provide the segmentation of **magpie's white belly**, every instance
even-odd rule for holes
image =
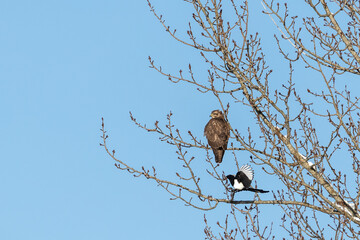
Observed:
[[[234,182],[234,188],[239,190],[243,190],[244,188],[244,187],[243,183],[237,181],[239,180],[235,179]]]

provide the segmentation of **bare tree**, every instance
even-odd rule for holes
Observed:
[[[287,235],[280,237],[298,239],[311,238],[360,239],[360,215],[358,211],[360,194],[359,155],[360,120],[359,97],[351,95],[343,80],[352,75],[360,75],[360,1],[348,0],[304,0],[303,5],[312,11],[311,16],[291,16],[286,2],[262,1],[263,11],[278,28],[274,41],[287,64],[289,74],[279,89],[273,86],[272,71],[266,62],[259,34],[249,27],[249,1],[240,2],[232,0],[183,0],[193,7],[193,15],[187,31],[188,39],[182,39],[170,28],[148,0],[149,7],[162,26],[177,41],[198,51],[208,66],[208,79],[196,79],[191,65],[184,71],[174,74],[165,72],[149,56],[150,66],[174,83],[184,82],[204,93],[213,93],[226,117],[231,112],[234,104],[248,110],[256,119],[256,128],[249,128],[248,133],[240,132],[235,123],[229,122],[231,129],[231,145],[227,150],[227,154],[233,153],[232,157],[239,170],[239,164],[235,154],[241,150],[251,154],[251,162],[262,167],[267,173],[280,180],[284,191],[272,191],[272,200],[262,200],[258,193],[250,201],[237,201],[232,199],[229,185],[223,172],[219,172],[209,147],[202,136],[195,136],[191,131],[181,131],[172,124],[172,112],[168,116],[164,127],[157,120],[152,128],[139,122],[130,114],[132,121],[144,130],[158,134],[161,140],[177,148],[176,153],[182,164],[174,179],[162,179],[155,169],[136,168],[126,160],[117,157],[107,144],[108,136],[102,121],[102,146],[115,162],[118,169],[127,171],[135,176],[153,180],[170,194],[172,199],[179,199],[187,205],[206,211],[211,210],[222,204],[228,204],[232,207],[223,224],[219,224],[214,231],[205,218],[205,233],[207,239],[236,239],[240,238],[279,239],[272,230],[272,225],[261,224],[259,206],[266,204],[281,208],[284,215],[276,224],[281,226]],[[317,81],[321,81],[324,87],[318,90],[309,85],[306,91],[299,90],[299,84],[293,76],[295,66],[301,71],[311,71]],[[206,157],[208,175],[200,180],[199,170],[193,167],[192,149],[201,149]],[[216,197],[205,189],[203,183],[211,179],[219,183],[224,192],[223,197]],[[328,130],[320,136],[315,127],[319,122]],[[344,169],[351,169],[345,173],[335,165],[340,162]],[[238,222],[241,217],[247,221],[245,225]],[[230,217],[233,224],[228,223]]]

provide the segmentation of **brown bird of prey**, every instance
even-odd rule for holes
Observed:
[[[223,113],[219,110],[213,110],[210,116],[211,118],[205,127],[204,131],[204,135],[205,135],[208,141],[208,143],[211,147],[215,156],[215,162],[217,163],[221,163],[226,149],[227,149],[228,140],[230,135],[230,127],[228,123],[224,118],[224,117]]]

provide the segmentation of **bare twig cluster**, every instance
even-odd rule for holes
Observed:
[[[194,87],[201,93],[212,93],[219,103],[223,112],[228,114],[230,107],[239,106],[248,109],[256,119],[257,128],[242,134],[230,121],[232,143],[228,150],[234,153],[234,161],[239,170],[239,166],[235,152],[246,151],[252,155],[251,161],[255,164],[263,166],[264,171],[277,177],[283,185],[283,190],[272,193],[273,200],[263,200],[256,194],[252,200],[244,201],[235,201],[230,198],[229,187],[224,175],[213,162],[208,145],[198,136],[189,131],[183,132],[176,128],[172,121],[172,113],[168,114],[165,126],[156,121],[153,127],[149,127],[137,121],[130,112],[131,120],[142,129],[158,134],[161,140],[175,147],[180,166],[175,179],[162,179],[154,167],[150,170],[145,168],[137,169],[115,155],[115,151],[109,150],[107,143],[108,138],[103,121],[101,131],[103,140],[101,144],[109,155],[116,161],[116,167],[132,174],[136,177],[142,176],[153,180],[170,194],[172,199],[180,199],[187,205],[203,210],[212,210],[220,204],[230,204],[230,212],[223,224],[217,223],[221,233],[216,236],[205,217],[205,232],[207,239],[230,239],[255,237],[259,239],[273,239],[272,225],[263,227],[259,219],[260,212],[259,205],[266,204],[278,205],[284,214],[280,224],[292,239],[315,238],[323,239],[330,235],[337,239],[358,239],[360,234],[360,216],[359,212],[360,184],[359,155],[360,119],[359,98],[350,94],[350,89],[338,83],[337,78],[350,74],[359,75],[360,53],[360,1],[340,0],[329,1],[325,0],[304,0],[304,4],[314,11],[312,16],[304,16],[301,21],[297,16],[290,16],[288,4],[281,5],[272,1],[262,1],[265,8],[264,13],[274,20],[281,32],[275,39],[282,56],[288,63],[288,77],[280,89],[274,89],[271,84],[272,71],[266,63],[259,34],[251,34],[249,27],[249,4],[245,0],[240,6],[237,1],[229,0],[232,8],[224,8],[222,0],[183,0],[194,9],[192,21],[187,31],[188,40],[183,39],[177,35],[176,30],[170,30],[162,16],[157,13],[153,5],[148,1],[150,9],[163,27],[175,40],[198,51],[208,66],[208,80],[196,79],[192,66],[189,64],[187,71],[180,70],[178,74],[167,73],[150,58],[150,66],[174,83],[184,82]],[[199,176],[199,170],[193,167],[194,158],[191,154],[191,149],[199,149],[206,153],[207,170],[208,178],[218,183],[224,191],[224,196],[215,196],[205,191]],[[318,80],[324,83],[324,89],[314,89],[309,86],[306,92],[298,90],[293,74],[297,62],[305,63],[306,71],[314,71]],[[339,157],[350,169],[351,179],[340,169],[336,167]],[[326,134],[317,132],[316,126],[319,122],[328,128]],[[240,215],[245,219],[247,225],[239,224]],[[291,57],[288,52],[295,49],[295,56]],[[227,224],[230,216],[234,220],[232,225]],[[195,23],[201,31],[193,31]],[[288,41],[292,42],[290,48],[285,46]],[[245,210],[238,207],[246,203]],[[342,149],[346,149],[348,154],[344,155]]]

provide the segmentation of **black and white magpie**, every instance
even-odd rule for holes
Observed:
[[[250,191],[254,192],[265,193],[270,192],[260,189],[255,189],[251,187],[251,183],[252,181],[254,176],[254,172],[252,168],[248,165],[243,165],[240,169],[240,170],[235,176],[233,175],[227,175],[226,177],[234,188],[235,192],[240,191]]]

